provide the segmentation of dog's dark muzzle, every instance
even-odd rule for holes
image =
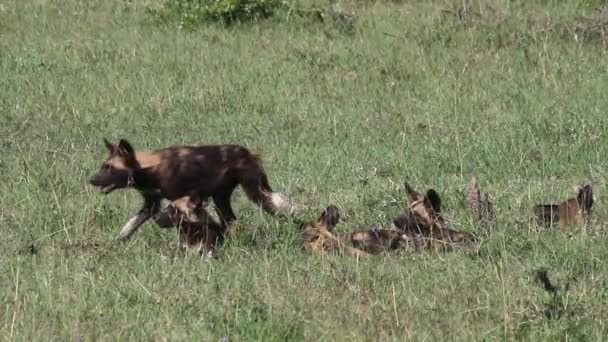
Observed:
[[[95,175],[89,179],[89,183],[93,186],[98,187],[100,192],[104,194],[110,193],[112,191],[116,188],[116,185],[111,183],[107,183],[103,181],[102,177],[98,176],[100,175]]]

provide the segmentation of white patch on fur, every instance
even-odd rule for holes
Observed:
[[[141,225],[136,223],[139,221],[139,215],[135,215],[125,224],[119,233],[117,237],[118,240],[124,240],[128,239]]]
[[[292,215],[295,210],[294,206],[287,197],[282,194],[277,192],[273,192],[270,196],[271,201],[276,210],[277,214],[286,215]]]
[[[160,204],[161,210],[163,210],[167,209],[168,206],[172,204],[172,201],[168,200],[164,198],[162,200],[161,198]]]
[[[212,220],[216,222],[220,222],[221,220],[219,215],[216,210],[211,210],[207,212],[209,221],[210,220]]]
[[[216,255],[214,250],[212,249],[210,250],[206,253],[206,258],[209,260],[211,260],[215,258],[215,254]]]

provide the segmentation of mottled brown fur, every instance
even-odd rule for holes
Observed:
[[[409,241],[413,243],[416,248],[434,248],[438,247],[446,250],[450,250],[459,245],[468,245],[474,243],[476,239],[470,234],[463,232],[459,232],[448,228],[444,218],[441,212],[441,200],[437,192],[430,188],[424,196],[413,189],[409,184],[405,183],[408,200],[405,211],[394,220],[394,225],[404,233]]]
[[[380,254],[385,251],[397,249],[408,243],[407,236],[404,235],[402,231],[391,229],[379,229],[375,228],[373,229],[356,231],[350,234],[349,239],[352,246],[372,254]]]
[[[208,214],[204,207],[195,205],[196,202],[189,197],[183,197],[170,203],[155,219],[158,224],[162,226],[173,225],[177,227],[178,237],[178,247],[181,252],[187,249],[193,250],[201,255],[206,254],[210,256],[214,255],[217,249],[224,241],[227,231],[227,227],[216,220]]]
[[[467,233],[453,230],[447,227],[444,219],[441,214],[441,200],[438,194],[431,188],[424,196],[414,190],[406,182],[405,186],[408,196],[408,203],[405,211],[393,221],[397,229],[376,229],[361,230],[337,237],[334,233],[334,229],[340,218],[338,209],[332,205],[325,210],[316,222],[305,225],[304,232],[306,243],[306,248],[314,254],[323,255],[329,252],[341,253],[351,255],[373,255],[400,248],[404,246],[411,246],[417,249],[452,250],[458,246],[471,246],[477,242],[475,237]]]
[[[579,188],[578,194],[576,198],[570,198],[558,204],[542,204],[534,206],[534,212],[539,225],[549,226],[557,223],[562,231],[567,231],[571,226],[580,224],[589,225],[591,218],[591,212],[594,201],[592,188],[589,184]]]
[[[350,256],[364,256],[381,254],[386,251],[398,248],[405,242],[403,232],[397,230],[379,229],[360,230],[337,237],[334,233],[334,229],[339,221],[340,216],[338,208],[330,204],[324,211],[316,222],[307,224],[303,230],[306,242],[306,249],[316,255],[324,255],[328,253],[349,255]]]
[[[317,221],[313,223],[306,224],[303,230],[305,239],[305,248],[312,253],[316,255],[325,255],[328,253],[339,254],[343,254],[351,256],[366,256],[369,254],[357,248],[350,247],[348,241],[335,236],[333,232],[335,226],[339,221],[340,218],[339,209],[332,205],[325,209]]]
[[[136,152],[128,141],[121,140],[116,144],[103,140],[109,152],[109,158],[103,163],[100,172],[91,178],[90,183],[100,188],[102,193],[109,193],[117,189],[134,188],[144,197],[144,205],[140,212],[127,223],[119,235],[119,239],[127,239],[136,231],[138,227],[159,211],[162,198],[173,201],[183,197],[190,196],[205,202],[211,196],[217,209],[223,224],[229,226],[236,218],[230,203],[231,196],[236,187],[240,185],[250,200],[271,214],[282,214],[291,209],[291,205],[271,188],[259,157],[244,147],[237,145],[174,146],[153,151]]]

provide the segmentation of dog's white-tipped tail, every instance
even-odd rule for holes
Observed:
[[[293,214],[295,211],[295,207],[291,201],[286,196],[282,194],[277,192],[270,193],[270,200],[275,210],[276,214],[288,216]]]

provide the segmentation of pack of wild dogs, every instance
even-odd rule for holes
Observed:
[[[407,197],[403,212],[394,219],[390,229],[376,228],[355,231],[349,234],[337,235],[334,228],[340,223],[340,210],[334,205],[327,206],[316,220],[302,222],[294,218],[295,208],[288,198],[271,187],[260,157],[243,146],[229,145],[176,146],[150,151],[136,151],[128,141],[121,139],[116,144],[103,139],[109,155],[98,172],[88,181],[105,195],[119,189],[135,189],[143,196],[143,206],[121,229],[117,239],[126,241],[147,221],[151,219],[159,226],[165,228],[177,228],[179,250],[191,249],[202,255],[214,256],[226,237],[234,233],[237,218],[231,206],[231,198],[234,191],[239,185],[250,200],[269,214],[290,217],[301,227],[305,249],[316,255],[324,255],[329,253],[362,256],[374,255],[401,248],[410,248],[417,250],[449,251],[458,248],[477,248],[480,239],[473,234],[452,229],[443,215],[441,199],[437,191],[429,188],[424,194],[417,191],[409,184],[405,183]],[[577,196],[556,204],[542,204],[534,206],[533,211],[538,223],[545,226],[558,225],[563,232],[575,224],[589,225],[594,202],[592,186],[586,185],[579,188]],[[488,194],[481,192],[477,178],[473,176],[469,185],[468,199],[469,207],[478,224],[487,225],[494,217],[492,203]],[[206,211],[211,199],[216,209],[217,218]]]

